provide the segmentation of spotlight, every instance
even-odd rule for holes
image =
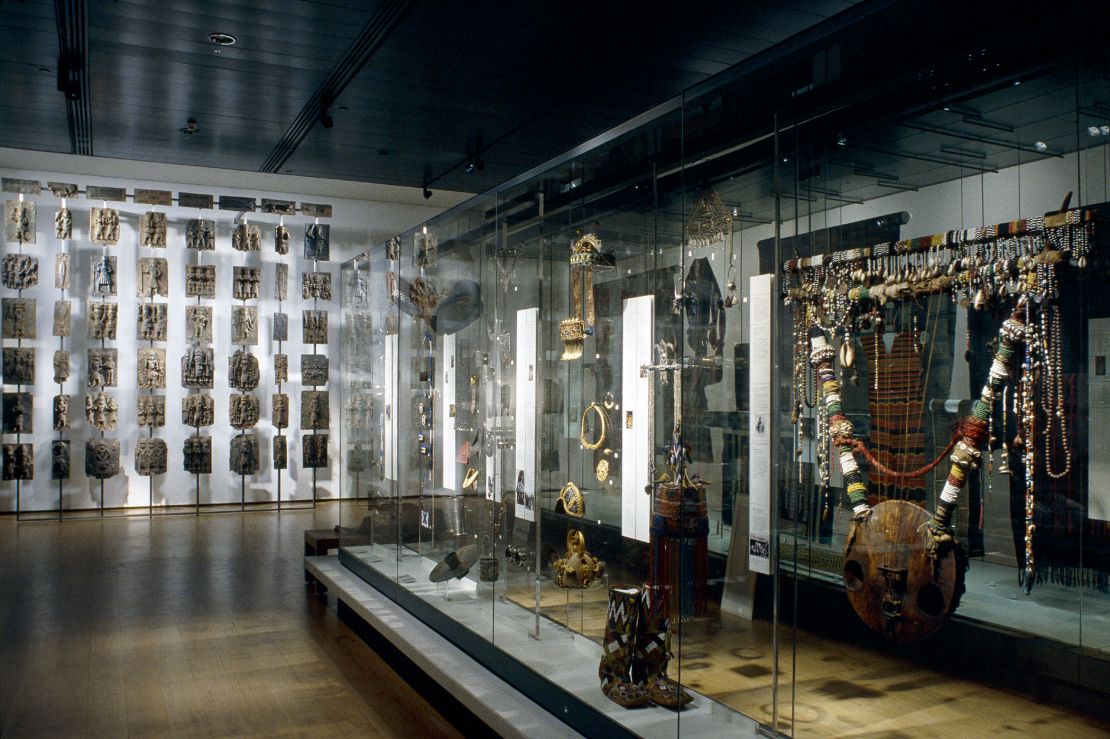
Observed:
[[[431,198],[433,193],[432,192],[426,185],[423,189],[423,196],[426,200]]]
[[[196,134],[199,130],[199,125],[196,119],[192,118],[189,118],[186,123],[185,127],[181,128],[180,132],[186,135],[191,135]]]

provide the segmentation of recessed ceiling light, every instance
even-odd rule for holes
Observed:
[[[236,37],[230,34],[218,32],[214,32],[207,35],[210,42],[218,46],[228,46],[235,45],[237,41]]]

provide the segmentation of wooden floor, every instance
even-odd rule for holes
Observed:
[[[303,529],[331,527],[338,513],[333,505],[315,510],[64,522],[22,522],[0,517],[0,736],[5,737],[315,737],[461,736],[455,728],[342,623],[325,601],[306,592],[302,575]]]

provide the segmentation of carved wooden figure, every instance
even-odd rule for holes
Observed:
[[[232,311],[232,344],[241,346],[258,344],[258,308],[254,306],[233,306]]]
[[[136,441],[135,458],[135,472],[141,476],[149,476],[161,474],[165,474],[167,470],[167,459],[168,453],[165,441],[158,438],[147,438]]]
[[[120,472],[120,444],[118,439],[94,439],[86,441],[85,460],[85,470],[87,476],[96,479],[104,479],[113,477]]]
[[[115,296],[117,292],[117,258],[113,256],[100,256],[92,258],[91,267],[92,274],[91,287],[91,295],[96,296]]]
[[[3,376],[3,383],[10,385],[33,385],[35,370],[35,354],[33,349],[25,348],[4,347],[2,352],[3,360],[2,364]]]
[[[311,434],[302,436],[302,460],[304,469],[328,467],[328,434]]]
[[[56,300],[54,305],[52,334],[56,337],[67,337],[71,335],[72,309],[71,301],[65,300]]]
[[[72,239],[72,227],[73,223],[72,214],[68,207],[62,207],[57,210],[54,217],[54,223],[55,237],[60,240],[68,240]]]
[[[3,257],[2,268],[0,275],[4,287],[15,290],[28,289],[38,284],[39,268],[38,258],[30,255],[16,254],[8,254]]]
[[[31,393],[21,392],[4,392],[2,396],[2,418],[3,434],[29,434],[33,432],[33,397]]]
[[[120,232],[120,219],[118,209],[94,207],[90,211],[90,239],[94,244],[109,245],[114,245],[118,243]]]
[[[69,410],[71,397],[67,394],[54,395],[52,404],[53,418],[53,422],[52,426],[54,431],[63,431],[69,429],[70,425]]]
[[[329,391],[301,391],[301,428],[308,430],[314,430],[318,429],[325,430],[329,428]]]
[[[302,313],[302,323],[303,343],[308,344],[328,344],[328,316],[327,311],[319,310],[304,310]]]
[[[289,398],[288,394],[282,393],[276,393],[272,395],[272,423],[274,427],[281,429],[288,427],[289,419]]]
[[[229,460],[231,472],[240,475],[252,475],[257,473],[259,468],[259,447],[257,435],[252,434],[243,434],[232,437],[230,447]]]
[[[213,338],[212,317],[212,308],[208,306],[186,306],[186,332],[187,340],[191,343],[211,342]]]
[[[143,257],[138,260],[138,281],[136,293],[140,297],[150,297],[156,295],[168,298],[168,262],[165,258],[157,257]]]
[[[192,389],[211,389],[213,385],[214,363],[214,355],[212,348],[191,347],[182,358],[181,363],[182,387]]]
[[[211,220],[199,219],[195,219],[188,222],[186,228],[186,248],[198,250],[213,250],[215,247],[215,222]]]
[[[166,423],[165,410],[166,400],[165,396],[143,395],[136,398],[136,417],[138,428],[163,428]]]
[[[70,271],[71,259],[69,253],[60,253],[55,255],[54,286],[56,289],[63,290],[71,289],[71,278]]]
[[[137,375],[138,387],[144,389],[164,389],[166,385],[166,350],[162,348],[139,348],[137,362]]]
[[[2,313],[2,338],[17,339],[36,339],[36,300],[25,298],[3,298],[0,302],[0,313]]]
[[[3,444],[3,480],[34,480],[34,464],[33,445],[28,443],[19,443],[15,444]]]
[[[202,394],[186,395],[182,400],[182,425],[197,428],[209,426],[214,423],[214,401],[211,396]]]
[[[70,477],[70,441],[61,439],[52,441],[51,446],[51,480],[68,480]]]
[[[5,202],[5,241],[27,244],[33,244],[36,240],[36,210],[35,203],[27,201],[9,200]]]
[[[326,224],[306,224],[304,244],[304,259],[319,261],[328,261],[330,257],[330,226]]]
[[[168,307],[166,303],[139,303],[137,313],[136,338],[141,341],[165,341],[167,333],[168,313]]]
[[[158,248],[164,248],[166,244],[168,220],[166,213],[153,211],[140,215],[140,237],[142,246]]]
[[[216,269],[215,265],[186,265],[186,297],[215,298]]]
[[[105,392],[99,392],[86,395],[85,402],[86,421],[94,429],[101,432],[115,429],[118,425],[118,404],[113,396]]]
[[[101,340],[116,340],[117,331],[118,303],[94,302],[87,305],[88,315],[86,324],[87,330],[86,335],[88,340],[96,341]]]
[[[187,438],[184,443],[183,454],[183,467],[185,472],[196,474],[211,474],[211,437],[195,435]]]
[[[260,376],[259,364],[257,358],[247,351],[240,349],[229,358],[228,384],[233,388],[241,390],[250,390],[258,387]]]

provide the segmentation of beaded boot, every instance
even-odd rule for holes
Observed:
[[[665,675],[672,655],[670,648],[670,635],[664,589],[657,585],[644,584],[640,600],[640,615],[637,629],[631,675],[633,682],[642,686],[648,693],[652,702],[668,708],[679,709],[693,699],[690,694],[682,690],[678,683]]]
[[[630,677],[637,626],[640,615],[640,592],[638,588],[611,587],[609,591],[607,620],[602,644],[603,652],[598,671],[602,691],[609,698],[618,704],[627,708],[643,706],[650,702],[651,698],[647,690],[631,681]]]

